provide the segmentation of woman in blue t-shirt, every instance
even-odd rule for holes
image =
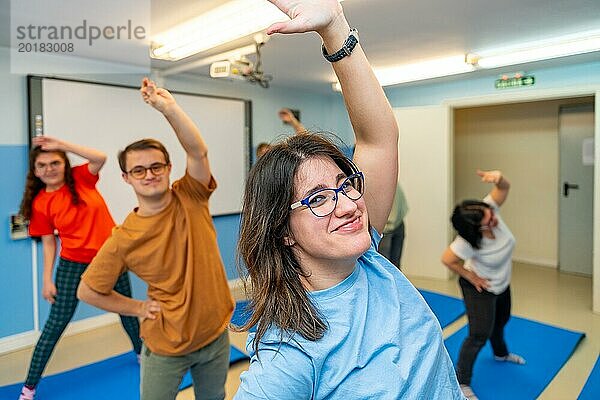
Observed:
[[[459,281],[466,307],[469,324],[469,335],[462,344],[456,369],[459,383],[464,394],[470,400],[478,399],[471,388],[472,369],[477,355],[489,338],[496,360],[524,364],[526,360],[515,354],[509,353],[504,338],[504,328],[510,317],[511,306],[510,283],[512,264],[512,255],[515,243],[514,237],[500,216],[499,209],[506,199],[511,185],[500,171],[477,171],[477,173],[481,178],[482,182],[494,184],[494,188],[482,201],[474,200],[466,200],[455,207],[452,217],[452,224],[459,234],[442,255],[442,261],[446,266],[460,276]]]
[[[270,26],[268,33],[318,32],[323,41],[323,54],[330,61],[341,84],[348,112],[356,137],[354,161],[347,159],[332,142],[317,134],[294,135],[275,145],[259,159],[249,175],[243,204],[239,252],[250,281],[248,288],[253,314],[243,330],[256,325],[256,333],[249,335],[248,347],[252,356],[249,370],[243,374],[236,399],[314,399],[341,398],[345,400],[370,398],[393,399],[400,398],[463,399],[448,355],[443,345],[440,326],[421,296],[396,267],[376,252],[381,232],[387,220],[396,188],[398,157],[398,128],[390,106],[359,44],[356,31],[351,29],[337,0],[273,1],[292,20]]]

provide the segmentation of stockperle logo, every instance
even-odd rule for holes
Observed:
[[[11,0],[11,72],[47,74],[52,73],[147,73],[150,69],[149,45],[150,31],[150,0]]]

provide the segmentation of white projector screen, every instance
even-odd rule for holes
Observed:
[[[41,113],[44,134],[101,150],[109,156],[107,162],[101,171],[98,188],[104,197],[117,224],[122,223],[125,217],[137,204],[133,189],[122,180],[117,158],[118,151],[130,143],[143,138],[154,138],[162,142],[170,153],[172,165],[171,182],[181,177],[185,171],[185,154],[172,129],[162,114],[143,102],[137,88],[49,78],[30,77],[30,121],[34,122],[37,114]],[[209,201],[212,216],[240,213],[243,190],[249,165],[250,133],[249,120],[250,102],[239,99],[222,98],[174,93],[174,98],[196,123],[208,145],[211,170],[219,186]],[[82,163],[80,157],[72,156],[71,161],[74,166]],[[35,123],[31,123],[30,133],[35,136]]]

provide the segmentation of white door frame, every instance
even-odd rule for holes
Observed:
[[[595,142],[594,188],[593,211],[595,216],[593,224],[593,266],[592,270],[593,290],[593,302],[592,309],[594,313],[600,314],[600,85],[595,85],[587,85],[568,88],[544,89],[529,88],[525,89],[507,89],[496,94],[450,99],[443,101],[442,105],[447,106],[450,112],[457,108],[475,107],[499,104],[529,102],[567,98],[595,96],[595,131],[594,136]],[[453,148],[454,134],[452,126],[449,131],[449,142]],[[453,175],[450,175],[449,187],[454,188]]]

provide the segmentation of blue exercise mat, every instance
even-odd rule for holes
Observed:
[[[505,338],[510,351],[523,356],[526,360],[526,365],[517,365],[512,363],[495,361],[489,340],[479,354],[474,365],[472,386],[475,393],[481,400],[530,399],[536,399],[550,382],[570,357],[585,334],[552,326],[526,319],[512,316],[505,329]],[[445,343],[452,360],[456,364],[461,345],[468,334],[468,325],[446,339]]]
[[[444,328],[462,316],[465,312],[465,308],[464,303],[461,299],[421,289],[419,291],[439,321],[442,328]]]
[[[236,304],[233,315],[232,314],[231,322],[233,325],[240,326],[244,325],[248,320],[252,314],[250,309],[248,308],[249,302],[247,301],[238,301]]]
[[[439,321],[442,328],[444,328],[448,325],[453,322],[465,313],[465,309],[463,301],[458,298],[436,293],[421,289],[418,289]],[[231,323],[237,326],[242,326],[247,322],[251,315],[251,311],[248,307],[248,301],[238,301],[231,320]],[[255,327],[253,327],[249,330],[254,333]]]
[[[43,377],[37,388],[36,398],[47,400],[68,400],[139,399],[139,386],[140,380],[138,363],[134,353],[130,352],[95,363],[54,375]],[[8,386],[0,387],[0,399],[17,399],[23,384],[21,383]],[[230,357],[230,364],[249,358],[248,356],[233,346],[231,346]],[[180,390],[192,385],[191,377],[188,372],[182,381]]]
[[[241,326],[245,325],[250,318],[252,312],[249,306],[249,301],[238,301],[236,304],[233,315],[231,319],[231,323],[236,326]],[[249,331],[254,333],[256,330],[256,326],[252,326]]]
[[[600,399],[600,356],[599,356],[577,400],[596,400]]]

